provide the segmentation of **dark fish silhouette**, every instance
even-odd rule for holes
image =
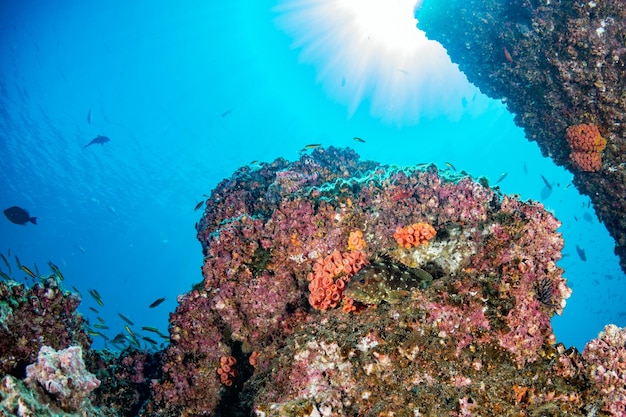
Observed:
[[[28,222],[35,224],[37,224],[37,217],[30,217],[29,213],[24,209],[17,206],[13,206],[4,210],[5,216],[12,222],[16,224],[24,225]]]
[[[156,299],[153,303],[152,302],[149,306],[149,308],[154,308],[158,306],[165,301],[166,298],[164,297]]]
[[[103,145],[105,143],[110,141],[110,139],[109,138],[105,136],[100,135],[98,136],[92,140],[86,145],[83,147],[85,148],[94,144],[99,144]]]

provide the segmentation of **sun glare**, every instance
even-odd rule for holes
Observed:
[[[275,10],[277,14],[276,24],[293,39],[293,47],[301,51],[300,57],[303,62],[314,65],[317,71],[317,79],[329,97],[347,107],[349,117],[363,105],[368,105],[371,115],[391,124],[404,125],[416,123],[421,116],[432,116],[451,111],[460,113],[462,97],[473,95],[476,90],[469,86],[465,78],[451,62],[442,46],[438,43],[427,39],[424,33],[416,27],[417,23],[414,13],[416,5],[414,0],[282,0]]]
[[[419,40],[420,31],[416,29],[417,20],[413,17],[414,9],[414,0],[383,1],[379,0],[338,0],[338,5],[354,17],[353,30],[359,35],[366,38],[371,42],[378,43],[382,47],[395,52],[404,53],[411,50]]]

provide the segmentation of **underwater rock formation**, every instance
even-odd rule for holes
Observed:
[[[572,171],[576,187],[591,198],[599,218],[616,241],[615,253],[620,257],[622,270],[626,273],[626,221],[623,214],[626,210],[626,28],[626,3],[620,0],[582,1],[553,0],[549,1],[523,0],[492,1],[474,0],[454,0],[446,2],[425,0],[417,12],[418,25],[429,38],[440,42],[470,81],[489,97],[503,100],[514,115],[516,124],[524,129],[529,140],[536,141],[544,155]],[[602,153],[582,154],[569,146],[566,137],[567,128],[582,124],[596,125],[607,144]]]
[[[563,244],[558,221],[540,204],[502,195],[467,176],[430,167],[398,167],[360,161],[352,150],[317,149],[292,163],[280,159],[256,168],[244,167],[218,185],[212,193],[197,229],[205,257],[203,269],[204,282],[179,300],[180,304],[171,320],[171,344],[163,356],[164,379],[154,384],[157,407],[146,415],[157,415],[159,410],[172,415],[224,415],[235,410],[265,415],[510,415],[517,412],[582,415],[602,405],[598,392],[590,389],[589,374],[582,371],[582,355],[555,343],[549,317],[561,312],[571,292],[557,264]],[[354,259],[376,260],[380,255],[391,266],[377,270],[381,274],[420,268],[432,278],[426,285],[403,285],[404,293],[395,291],[390,304],[383,295],[370,306],[346,298],[341,283],[367,265]],[[417,224],[428,233],[421,245],[398,244],[397,237],[406,226]],[[221,376],[228,357],[234,369],[232,380]],[[321,286],[328,291],[328,303],[311,295]],[[395,284],[390,275],[388,283],[377,281],[384,293]],[[311,285],[315,278],[329,281]]]
[[[244,166],[219,184],[212,193],[196,231],[204,252],[203,281],[178,299],[177,310],[170,315],[170,344],[163,351],[147,353],[130,347],[116,354],[85,349],[86,368],[102,382],[89,396],[99,412],[112,416],[220,416],[243,415],[270,416],[395,416],[619,415],[625,396],[624,330],[611,325],[581,353],[556,342],[549,318],[561,312],[571,292],[558,265],[564,241],[558,231],[560,224],[541,204],[499,194],[484,181],[433,166],[409,167],[387,166],[360,160],[352,150],[331,148],[316,150],[291,163],[282,159],[253,168]],[[14,375],[5,375],[0,389],[0,410],[14,415],[25,400],[32,409],[42,409],[50,399],[29,391],[19,375],[23,368],[13,367]],[[43,385],[58,386],[69,380],[61,374],[47,372]],[[15,327],[16,338],[49,338],[45,328],[36,337]],[[15,305],[21,294],[4,297],[1,305]],[[48,313],[39,309],[35,322]],[[62,300],[75,296],[61,291]],[[42,382],[33,391],[41,395]]]

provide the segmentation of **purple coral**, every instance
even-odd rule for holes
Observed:
[[[38,352],[42,346],[46,345],[56,349],[62,349],[72,345],[79,345],[86,349],[91,342],[84,329],[84,319],[76,310],[80,302],[80,297],[76,294],[63,291],[56,280],[51,277],[44,281],[36,284],[29,288],[14,281],[0,281],[0,302],[3,306],[3,313],[0,318],[0,371],[4,373],[23,373],[23,367],[36,360]],[[28,322],[28,326],[23,325]]]
[[[603,397],[603,409],[609,412],[614,416],[626,416],[626,328],[620,328],[610,323],[600,333],[598,337],[587,343],[583,352],[583,356],[586,362],[586,368],[591,379]]]
[[[66,349],[57,351],[50,347],[44,345],[40,350],[36,362],[26,367],[26,383],[32,387],[39,385],[49,394],[56,398],[63,408],[69,410],[81,410],[83,401],[87,398],[91,391],[100,386],[100,381],[84,367],[82,347],[78,346],[71,346]]]
[[[194,290],[179,300],[179,305],[170,318],[170,332],[171,344],[165,351],[162,358],[163,378],[153,383],[153,400],[147,406],[147,412],[162,415],[167,412],[177,413],[177,410],[186,409],[190,414],[197,415],[204,413],[212,413],[219,401],[221,386],[217,372],[220,366],[220,357],[231,355],[231,350],[224,342],[219,324],[221,320],[211,307],[206,292]]]

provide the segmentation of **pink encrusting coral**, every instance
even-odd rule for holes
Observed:
[[[587,373],[601,394],[603,399],[603,410],[608,411],[614,417],[626,415],[626,329],[609,323],[600,333],[598,337],[587,343],[583,352],[583,357],[587,363]]]
[[[218,404],[222,387],[219,375],[215,372],[220,366],[221,357],[231,356],[231,350],[223,338],[218,314],[210,307],[210,302],[205,292],[194,290],[180,298],[178,308],[170,317],[170,334],[171,344],[164,352],[161,362],[163,375],[158,381],[153,381],[151,401],[147,405],[147,412],[162,415],[167,412],[174,413],[183,409],[192,414],[211,413]]]
[[[85,407],[83,403],[94,389],[100,386],[100,381],[84,367],[82,347],[78,346],[71,346],[66,349],[57,351],[47,346],[43,346],[40,351],[36,362],[26,367],[26,383],[31,386],[37,384],[60,403],[62,408],[74,411],[81,410]]]

